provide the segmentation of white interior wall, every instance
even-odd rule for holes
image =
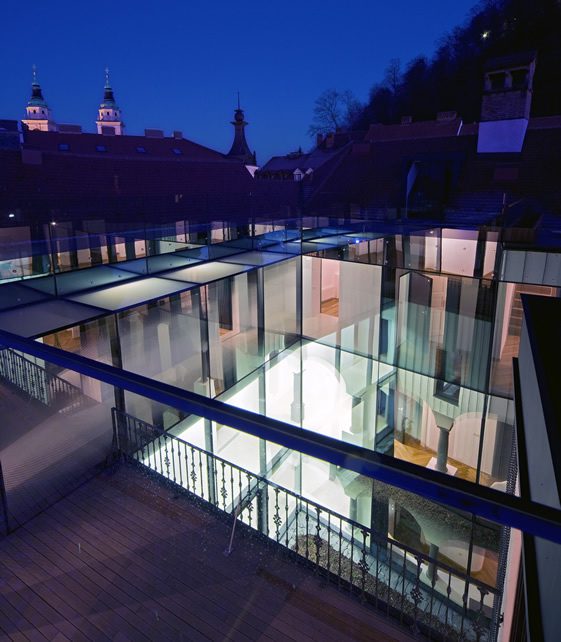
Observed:
[[[378,348],[379,322],[381,298],[381,267],[377,266],[346,262],[340,262],[339,277],[339,327],[341,331],[341,347],[364,354],[377,354]],[[364,321],[362,333],[358,330],[360,321]]]
[[[473,276],[474,270],[477,244],[476,240],[445,237],[443,233],[442,244],[442,271],[444,272],[466,276]]]
[[[425,269],[430,270],[439,270],[438,260],[438,256],[439,240],[437,236],[431,235],[427,235],[425,238],[425,245],[424,249],[425,257]]]
[[[493,354],[495,358],[501,359],[503,352],[509,333],[509,325],[516,288],[516,284],[512,283],[504,283],[500,285],[499,290],[502,294],[497,302],[495,328],[495,346]],[[501,338],[497,343],[497,337]]]
[[[497,248],[497,242],[491,241],[486,241],[484,259],[483,276],[491,275],[494,271],[495,267],[495,263]]]
[[[297,330],[296,323],[296,272],[297,262],[301,258],[296,258],[273,265],[264,268],[265,328],[267,334],[296,334]],[[273,340],[268,336],[268,344]],[[272,348],[267,345],[267,351]]]
[[[303,256],[302,259],[302,313],[304,326],[306,326],[308,320],[320,314],[321,307],[322,269],[321,259],[314,257]]]
[[[325,259],[320,259],[321,271],[321,300],[322,302],[332,298],[339,299],[339,278],[341,261]]]

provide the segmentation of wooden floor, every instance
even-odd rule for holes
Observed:
[[[320,310],[322,314],[327,314],[335,317],[339,317],[339,298],[331,298],[325,300],[321,302],[321,306]]]
[[[238,530],[231,556],[224,556],[230,533],[229,525],[193,505],[185,496],[178,497],[136,469],[125,466],[102,474],[0,542],[0,633],[5,640],[142,640],[321,640],[410,640],[409,634],[331,585],[323,586],[311,571],[285,559],[271,548]]]

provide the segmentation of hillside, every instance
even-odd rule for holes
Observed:
[[[561,0],[486,0],[475,7],[464,25],[454,29],[441,40],[432,59],[420,56],[409,62],[403,72],[399,61],[391,60],[384,80],[373,87],[369,102],[349,124],[354,129],[366,129],[370,123],[379,122],[386,123],[397,122],[402,116],[409,115],[416,120],[432,119],[438,111],[456,110],[466,122],[479,120],[484,62],[491,58],[515,52],[535,50],[538,55],[532,106],[532,116],[561,115]]]

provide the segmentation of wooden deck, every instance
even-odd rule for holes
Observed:
[[[130,640],[181,641],[202,640],[321,640],[326,642],[348,640],[411,640],[408,633],[333,586],[321,584],[312,571],[290,561],[261,542],[237,531],[231,556],[225,556],[231,526],[197,507],[185,497],[174,497],[170,491],[132,467],[123,466],[113,472],[104,473],[0,541],[0,633],[5,640]]]

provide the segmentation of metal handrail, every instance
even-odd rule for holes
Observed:
[[[179,442],[185,446],[213,459],[221,464],[227,465],[238,470],[245,475],[255,478],[257,482],[281,490],[296,499],[303,500],[324,512],[329,512],[333,517],[343,520],[357,529],[365,529],[370,530],[374,537],[396,544],[394,540],[375,531],[364,525],[319,504],[264,477],[185,440],[156,425],[151,424],[132,415],[121,411],[114,407],[112,409],[114,425],[119,418],[125,418],[133,421],[154,433],[156,437],[161,437]],[[430,561],[438,563],[439,567],[461,577],[491,592],[497,593],[495,588],[473,577],[436,560],[412,548],[405,544],[399,543],[399,547],[403,548],[406,552],[416,556],[420,555]]]
[[[56,398],[57,394],[61,393],[71,400],[80,402],[83,396],[81,389],[52,373],[46,368],[27,358],[18,352],[10,348],[0,348],[0,375],[9,383],[49,407]]]
[[[433,603],[445,604],[446,620],[439,625],[455,629],[473,626],[475,640],[478,626],[486,631],[497,630],[492,621],[492,604],[484,604],[485,595],[494,603],[500,596],[500,590],[426,554],[345,516],[249,470],[231,462],[145,421],[113,408],[111,413],[120,453],[144,466],[224,512],[234,514],[251,527],[313,563],[318,571],[335,575],[336,580],[350,583],[351,590],[359,590],[362,596],[378,600],[380,564],[389,571],[389,580],[384,584],[388,599],[395,602],[391,592],[400,590],[392,585],[391,575],[398,573],[396,587],[401,586],[400,618],[407,617],[407,608],[415,610],[414,622],[431,628]],[[453,578],[463,588],[462,605],[450,601],[450,591]],[[447,595],[434,589],[439,571],[447,581]],[[476,608],[468,608],[470,586],[481,596]],[[422,564],[435,570],[433,577],[421,577]],[[430,604],[429,622],[424,611],[416,612],[423,601]],[[371,593],[374,565],[376,569],[375,595]],[[265,500],[265,513],[259,520],[263,496]],[[305,527],[305,534],[299,534],[299,520]],[[335,568],[331,562],[330,556],[336,556]],[[257,521],[251,515],[255,508],[257,512]]]

